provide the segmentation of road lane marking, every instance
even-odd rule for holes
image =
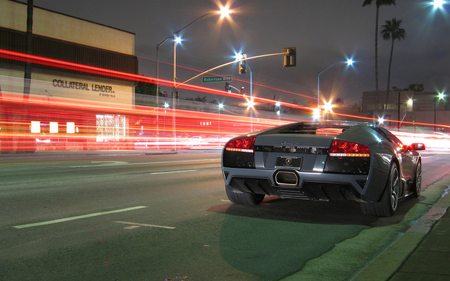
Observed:
[[[125,224],[130,225],[135,227],[128,227],[125,229],[132,229],[140,226],[149,227],[161,228],[168,229],[175,229],[175,227],[167,226],[158,225],[146,224],[130,222],[118,221],[113,221],[116,223]]]
[[[129,230],[137,228],[140,228],[142,226],[134,225],[130,225],[130,226],[123,228]]]
[[[149,173],[152,175],[169,174],[178,173],[195,172],[198,170],[196,170],[183,170],[179,171],[171,171],[157,172]]]
[[[130,162],[120,161],[91,161],[91,163],[95,164],[99,164],[95,166],[109,166],[124,165],[128,165],[129,163]]]
[[[215,162],[219,162],[221,161],[220,157],[215,159],[198,159],[186,160],[166,161],[150,162],[132,163],[117,161],[91,161],[92,164],[88,165],[83,165],[69,166],[72,168],[81,168],[92,167],[113,166],[117,166],[122,165],[126,166],[143,165],[165,164],[175,163],[196,162],[206,161]]]
[[[99,216],[111,214],[118,213],[147,208],[147,206],[135,206],[137,207],[132,207],[123,209],[108,211],[89,214],[71,217],[42,222],[26,224],[23,225],[13,226],[14,228],[19,229],[34,227],[53,224],[66,222],[70,221]]]

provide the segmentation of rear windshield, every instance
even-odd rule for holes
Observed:
[[[331,124],[327,125],[328,124],[310,124],[298,123],[287,127],[283,129],[278,133],[283,134],[308,134],[325,135],[329,135],[336,136],[340,134],[348,128],[348,126]]]

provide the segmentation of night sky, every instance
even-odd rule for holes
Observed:
[[[178,81],[183,82],[198,73],[181,67],[185,67],[203,71],[233,60],[236,52],[241,52],[251,56],[282,52],[283,47],[297,47],[297,67],[282,68],[282,56],[269,57],[250,61],[253,77],[255,95],[291,102],[296,100],[305,105],[310,100],[295,94],[317,98],[317,74],[336,62],[352,58],[356,61],[353,67],[347,67],[344,63],[333,66],[320,76],[321,95],[343,98],[347,106],[361,101],[362,91],[375,91],[374,46],[376,5],[362,7],[363,0],[236,0],[228,3],[234,12],[231,20],[220,21],[218,16],[205,17],[182,31],[183,43],[177,49]],[[156,45],[172,34],[205,13],[218,9],[218,5],[227,3],[210,0],[162,0],[158,1],[146,0],[85,0],[71,1],[49,0],[34,0],[34,5],[131,32],[136,33],[136,54],[139,58],[139,74],[155,77]],[[406,40],[395,41],[391,80],[391,86],[404,88],[413,83],[423,83],[426,91],[450,90],[450,3],[444,4],[444,9],[435,10],[428,0],[397,0],[397,6],[382,6],[380,10],[379,27],[392,18],[403,21],[401,25],[406,31]],[[391,44],[379,35],[379,90],[386,90],[389,57]],[[160,78],[172,80],[173,45],[169,39],[160,48],[161,71]],[[233,75],[232,86],[248,88],[249,74],[239,75],[237,64],[213,72],[217,74]],[[199,78],[194,84],[223,89],[225,83],[213,83],[203,84]],[[268,86],[262,88],[256,84]]]

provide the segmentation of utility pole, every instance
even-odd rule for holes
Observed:
[[[33,30],[33,0],[28,0],[27,3],[27,19],[26,42],[26,51],[27,55],[31,55],[32,53]],[[24,75],[24,97],[25,101],[27,101],[29,97],[31,84],[31,63],[28,58],[27,58],[25,66]]]

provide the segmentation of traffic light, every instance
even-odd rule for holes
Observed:
[[[226,91],[230,92],[231,88],[230,83],[228,82],[226,82],[225,87],[225,91]]]
[[[245,74],[247,71],[247,62],[244,60],[248,57],[246,56],[248,55],[244,54],[243,53],[242,58],[239,62],[239,74]]]
[[[296,47],[286,47],[288,48],[283,48],[283,54],[284,52],[283,59],[283,67],[291,67],[296,66]]]
[[[245,87],[241,87],[241,94],[245,95],[246,91],[245,93]]]

